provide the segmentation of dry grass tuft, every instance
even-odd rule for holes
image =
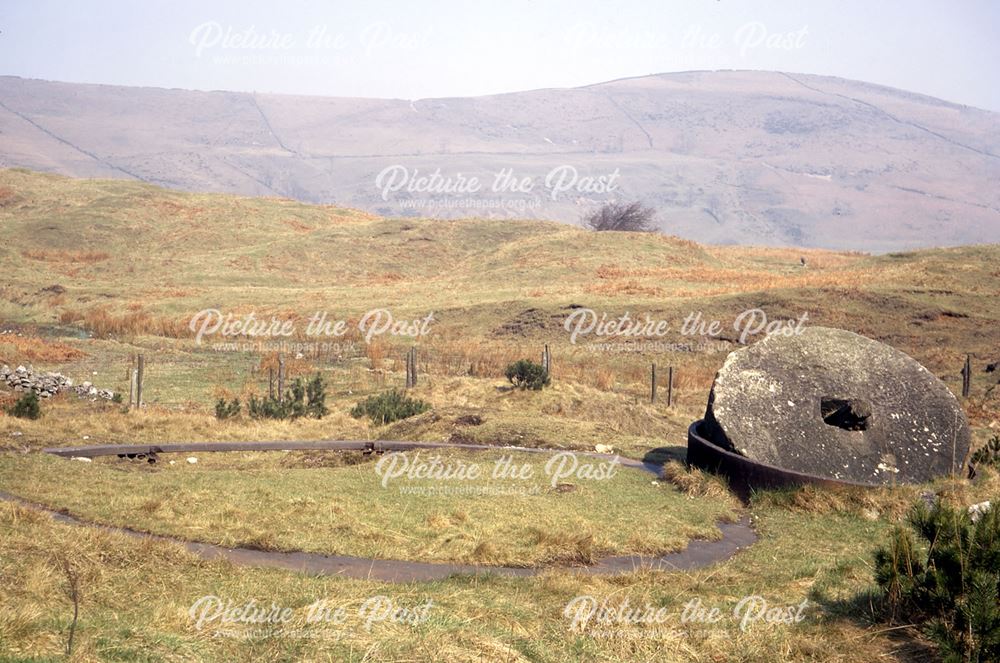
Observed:
[[[960,478],[944,478],[924,487],[908,485],[870,489],[850,487],[835,488],[811,486],[805,486],[794,489],[761,492],[754,495],[754,505],[780,508],[794,512],[819,515],[836,514],[867,520],[886,518],[892,521],[902,519],[923,496],[927,498],[937,497],[957,506],[967,505],[1000,493],[1000,475],[988,469],[974,483]]]
[[[185,338],[191,335],[188,325],[189,321],[185,319],[173,319],[154,316],[148,311],[131,307],[125,313],[115,314],[106,305],[99,305],[83,311],[65,309],[58,318],[62,324],[78,324],[99,337],[118,336],[153,335],[171,338]]]
[[[0,207],[5,207],[11,205],[19,200],[19,196],[16,191],[16,190],[8,186],[0,186]]]
[[[86,353],[64,343],[33,336],[20,336],[9,335],[0,337],[0,362],[9,363],[24,361],[33,361],[57,363],[67,362],[86,357]]]
[[[609,368],[603,367],[594,372],[594,386],[601,391],[610,391],[613,389],[615,382],[615,372]]]
[[[528,532],[534,544],[544,549],[550,549],[546,556],[549,562],[561,564],[581,564],[586,565],[593,564],[599,556],[599,552],[596,548],[594,535],[590,532],[571,531],[535,528],[529,528]]]
[[[315,228],[295,219],[283,219],[282,223],[289,228],[298,233],[306,234],[312,232]]]
[[[697,468],[688,468],[685,464],[678,461],[671,461],[663,465],[662,478],[686,495],[699,498],[706,497],[722,499],[730,498],[731,494],[724,480],[717,476],[704,472]]]
[[[371,370],[380,371],[384,369],[385,360],[387,355],[387,347],[385,342],[377,338],[370,343],[366,344],[365,351],[370,364]]]
[[[644,285],[635,280],[628,280],[624,281],[614,281],[597,285],[587,286],[586,291],[592,294],[612,296],[640,296],[659,297],[664,295],[664,291],[660,288],[655,286]]]
[[[56,250],[26,249],[21,252],[23,257],[34,260],[49,262],[75,263],[90,264],[106,261],[110,258],[110,254],[103,251],[82,250],[78,251]]]
[[[476,545],[471,555],[471,559],[476,562],[482,564],[496,564],[501,555],[500,549],[492,540],[485,540]]]

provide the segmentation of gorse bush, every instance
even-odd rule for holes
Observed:
[[[304,385],[300,378],[295,380],[283,399],[268,397],[259,399],[252,395],[247,404],[247,409],[250,416],[255,419],[296,419],[302,417],[310,417],[319,419],[329,413],[325,403],[325,385],[320,375],[316,374],[314,378]]]
[[[927,633],[937,644],[946,663],[1000,661],[1000,510],[995,505],[979,516],[976,523],[964,509],[954,509],[938,500],[931,509],[921,503],[911,512],[907,526],[897,527],[892,533],[888,545],[875,553],[875,578],[887,603],[890,619],[923,625]]]
[[[394,389],[388,392],[369,397],[355,405],[350,413],[352,417],[357,418],[367,416],[377,425],[382,425],[413,416],[427,411],[430,406],[424,401],[407,397],[403,392]]]
[[[546,369],[541,365],[526,359],[522,359],[508,365],[505,372],[505,376],[516,388],[523,389],[540,390],[550,383],[550,378]]]
[[[33,391],[29,391],[21,397],[7,410],[8,414],[15,417],[35,420],[41,417],[41,412],[38,396]]]

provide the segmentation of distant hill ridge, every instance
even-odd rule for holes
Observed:
[[[75,176],[135,179],[183,190],[274,196],[349,206],[391,216],[547,218],[571,222],[606,199],[640,199],[659,210],[659,224],[666,232],[703,242],[808,246],[873,251],[1000,241],[1000,114],[881,86],[835,78],[777,72],[722,71],[677,73],[623,79],[576,88],[539,90],[468,98],[401,100],[317,97],[74,84],[0,77],[0,166],[18,166]],[[475,178],[479,188],[455,184]]]

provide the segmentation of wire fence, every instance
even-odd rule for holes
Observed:
[[[295,380],[322,375],[329,396],[361,396],[388,389],[408,387],[411,369],[420,385],[433,384],[438,378],[461,377],[505,379],[506,366],[519,359],[529,358],[549,368],[552,379],[580,383],[606,391],[624,392],[656,400],[658,391],[667,401],[675,389],[708,387],[714,374],[713,361],[704,369],[696,363],[679,362],[676,353],[621,353],[610,356],[587,347],[567,346],[552,348],[545,344],[501,345],[468,344],[407,346],[372,343],[329,345],[317,343],[287,346],[288,351],[243,351],[231,348],[178,348],[144,349],[142,353],[141,387],[143,404],[167,407],[204,408],[221,398],[275,395],[281,385],[287,391]],[[35,364],[37,370],[58,372],[71,378],[78,385],[85,381],[100,389],[108,389],[122,395],[123,402],[131,403],[137,389],[136,378],[140,355],[133,346],[124,346],[66,361]]]

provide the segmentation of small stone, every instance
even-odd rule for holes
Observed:
[[[991,509],[991,501],[985,501],[983,502],[971,505],[968,510],[972,522],[976,522]]]
[[[595,447],[595,452],[603,454],[610,454],[614,452],[614,449],[612,445],[596,444]]]
[[[195,457],[188,457],[185,461],[189,464],[197,464],[199,460]]]
[[[71,460],[89,463],[93,462],[92,461],[92,459],[87,457],[72,457]]]

